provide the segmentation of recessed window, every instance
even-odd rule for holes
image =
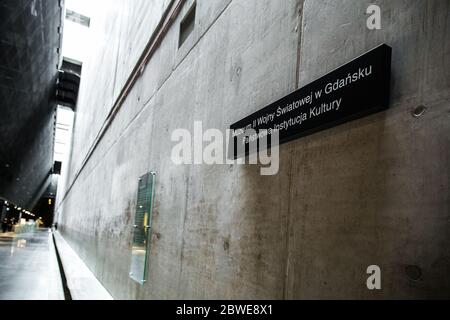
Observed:
[[[183,19],[180,25],[180,26],[179,47],[183,46],[182,45],[188,38],[194,29],[195,25],[196,8],[196,4],[194,1],[194,3],[186,15]]]

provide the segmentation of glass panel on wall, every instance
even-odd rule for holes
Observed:
[[[153,171],[139,178],[137,200],[132,242],[132,252],[130,272],[130,277],[142,285],[145,283],[147,274],[147,261],[149,252],[148,243],[150,239],[152,219],[152,209],[155,178],[156,175]]]

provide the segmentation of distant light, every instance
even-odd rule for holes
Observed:
[[[23,209],[20,207],[18,207],[17,210],[21,211]]]
[[[48,204],[51,205],[52,203],[52,199],[48,199]]]

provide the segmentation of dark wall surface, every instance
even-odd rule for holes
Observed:
[[[61,9],[57,0],[44,1],[30,0],[13,1],[1,0],[0,5],[0,196],[25,207],[31,207],[34,198],[45,183],[52,166],[53,156],[53,142],[54,114],[56,103],[54,99],[55,85],[57,73],[58,55],[57,49],[60,43],[60,35],[57,30],[61,23]]]

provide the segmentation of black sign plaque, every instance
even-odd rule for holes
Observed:
[[[234,147],[229,150],[234,152],[229,155],[234,159],[244,156],[237,150],[245,150],[246,155],[255,151],[251,149],[252,142],[259,141],[262,132],[269,136],[276,130],[279,135],[279,143],[282,144],[343,123],[387,109],[389,107],[390,89],[391,57],[392,50],[387,44],[382,44],[348,63],[245,118],[230,126]],[[238,144],[244,145],[244,148],[237,148]],[[253,137],[248,132],[256,132]],[[270,146],[270,138],[267,145]]]

